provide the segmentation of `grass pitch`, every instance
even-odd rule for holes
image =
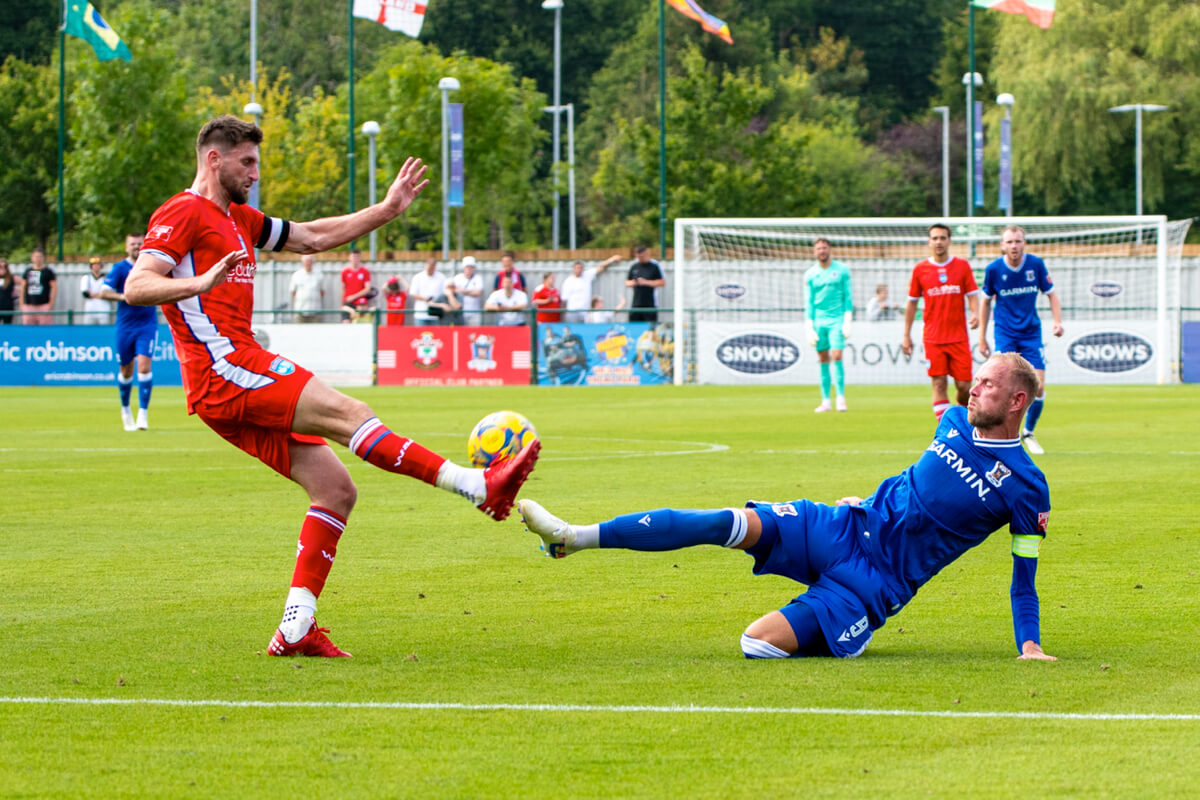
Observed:
[[[1016,662],[1009,608],[1009,537],[1002,531],[931,581],[856,660],[746,661],[737,644],[745,625],[801,591],[783,578],[751,576],[749,557],[709,547],[669,553],[585,552],[557,562],[543,558],[518,521],[492,523],[459,498],[373,469],[339,449],[361,490],[318,616],[354,660],[271,659],[263,655],[286,594],[305,499],[301,491],[184,415],[180,390],[156,390],[149,432],[123,433],[113,390],[2,390],[0,464],[5,486],[0,553],[0,615],[6,634],[0,682],[0,796],[625,797],[1165,796],[1189,794],[1200,781],[1200,443],[1196,387],[1051,387],[1039,432],[1054,508],[1038,574],[1044,648],[1062,659],[1054,664]],[[814,415],[812,388],[662,388],[646,389],[356,390],[392,428],[462,461],[467,431],[488,411],[515,407],[536,422],[544,443],[543,459],[524,493],[574,522],[649,508],[727,506],[754,499],[863,495],[917,457],[933,432],[926,387],[850,387],[851,413]]]

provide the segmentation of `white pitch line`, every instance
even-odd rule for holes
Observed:
[[[1166,721],[1200,722],[1200,714],[1104,713],[988,711],[949,711],[898,709],[866,709],[803,707],[600,705],[567,704],[451,703],[424,702],[203,700],[143,698],[4,697],[0,697],[0,705],[150,706],[184,708],[329,709],[358,710],[457,711],[501,711],[547,713],[591,712],[631,714],[728,714],[763,715],[903,717],[1086,721]]]

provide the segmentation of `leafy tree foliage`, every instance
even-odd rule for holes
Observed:
[[[56,207],[49,199],[56,186],[57,176],[57,69],[50,66],[36,66],[11,57],[0,68],[0,117],[6,122],[0,130],[0,226],[0,252],[12,252],[15,248],[36,245],[45,248],[49,238],[56,230]]]

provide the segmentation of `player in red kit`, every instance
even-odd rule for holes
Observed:
[[[229,115],[208,121],[196,138],[197,170],[192,187],[168,200],[152,215],[145,244],[125,285],[126,302],[135,305],[162,305],[179,353],[189,413],[194,413],[222,437],[302,487],[311,502],[300,531],[296,563],[282,621],[269,646],[270,655],[346,656],[315,623],[316,603],[328,575],[357,492],[348,472],[324,439],[348,446],[357,456],[379,468],[415,478],[465,497],[497,521],[508,516],[517,492],[536,462],[540,445],[536,442],[517,457],[485,471],[461,467],[386,428],[366,404],[332,389],[301,366],[259,347],[251,332],[256,249],[313,253],[332,249],[369,233],[401,215],[428,183],[420,159],[408,158],[381,202],[348,215],[297,223],[269,217],[246,204],[249,189],[258,178],[260,128]]]
[[[972,358],[967,326],[978,328],[979,290],[969,264],[965,259],[949,256],[951,233],[946,225],[936,224],[927,229],[931,257],[918,263],[913,269],[905,315],[902,349],[906,356],[911,356],[913,348],[911,330],[916,314],[918,300],[924,299],[923,323],[923,342],[929,365],[927,373],[931,378],[933,411],[938,420],[950,405],[948,391],[948,377],[954,377],[958,404],[965,406],[969,399],[972,376]],[[963,305],[964,296],[970,309],[969,324],[966,318]]]

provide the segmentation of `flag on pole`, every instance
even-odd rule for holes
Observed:
[[[971,0],[971,5],[980,8],[995,10],[1012,14],[1021,14],[1025,16],[1034,24],[1043,29],[1050,28],[1055,10],[1056,0]]]
[[[666,0],[667,3],[681,13],[698,22],[706,32],[713,34],[730,44],[733,42],[728,25],[723,21],[708,13],[692,0]]]
[[[91,3],[80,0],[64,0],[64,33],[80,38],[92,46],[98,59],[102,62],[116,58],[131,61],[131,52],[121,39],[106,22]]]
[[[391,30],[402,32],[414,38],[418,37],[422,26],[426,9],[426,3],[419,0],[354,0],[353,9],[353,16],[374,20]]]

